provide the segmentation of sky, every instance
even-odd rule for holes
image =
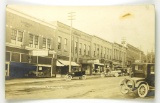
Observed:
[[[19,11],[34,17],[45,21],[51,23],[53,23],[53,21],[59,21],[68,25],[70,25],[70,21],[68,20],[69,12],[75,12],[74,15],[74,19],[72,23],[72,26],[77,29],[91,35],[95,35],[108,41],[113,42],[121,43],[122,38],[125,38],[127,43],[139,48],[146,54],[146,53],[151,51],[155,51],[155,15],[154,6],[152,5],[145,5],[119,6],[48,6],[18,5],[8,5],[7,7],[11,8],[15,10]]]

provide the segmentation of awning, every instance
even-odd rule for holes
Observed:
[[[118,62],[112,62],[114,66],[115,65],[120,65],[120,63]]]
[[[51,67],[51,65],[39,64],[37,66],[47,67]]]
[[[65,65],[61,64],[58,60],[56,63],[56,66],[63,66]]]
[[[62,60],[58,60],[58,62],[65,66],[66,66],[70,65],[70,62],[68,61]],[[80,66],[80,65],[74,62],[71,62],[71,67],[72,66]]]
[[[104,64],[100,63],[94,63],[94,64],[102,66],[104,66]]]

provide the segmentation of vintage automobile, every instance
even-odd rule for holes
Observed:
[[[105,72],[101,73],[101,77],[105,77],[104,76],[108,77],[109,76],[118,77],[123,75],[122,69],[121,68],[123,67],[115,67],[114,70],[108,69],[107,72]]]
[[[132,66],[132,70],[131,68],[132,72],[131,70],[130,76],[129,78],[125,78],[125,79],[121,81],[120,85],[120,89],[121,93],[126,94],[130,92],[133,92],[137,90],[138,94],[139,97],[143,97],[148,96],[146,95],[150,92],[148,91],[154,90],[155,84],[155,78],[154,67],[154,63],[134,63]]]
[[[84,80],[86,79],[85,71],[78,71],[76,72],[69,73],[65,76],[65,80],[70,80],[75,77],[79,77],[77,78]]]

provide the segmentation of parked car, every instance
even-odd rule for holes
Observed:
[[[76,72],[68,73],[65,77],[66,80],[70,80],[75,77],[79,77],[79,79],[85,80],[86,78],[85,71],[78,71]]]
[[[130,74],[130,78],[126,78],[123,80],[122,81],[120,84],[120,89],[121,93],[126,94],[130,92],[134,92],[136,90],[138,91],[138,95],[139,97],[143,97],[147,96],[147,95],[150,90],[154,90],[155,88],[155,76],[154,63],[134,63],[132,66],[132,72]]]
[[[106,76],[111,76],[116,77],[124,75],[123,74],[122,70],[120,69],[123,67],[115,67],[114,70],[108,69],[107,72],[105,72],[101,73],[101,77]]]

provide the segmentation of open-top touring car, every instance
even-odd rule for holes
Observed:
[[[85,71],[77,71],[75,72],[69,73],[65,76],[65,80],[70,80],[75,77],[79,77],[79,79],[85,80],[86,78]]]

